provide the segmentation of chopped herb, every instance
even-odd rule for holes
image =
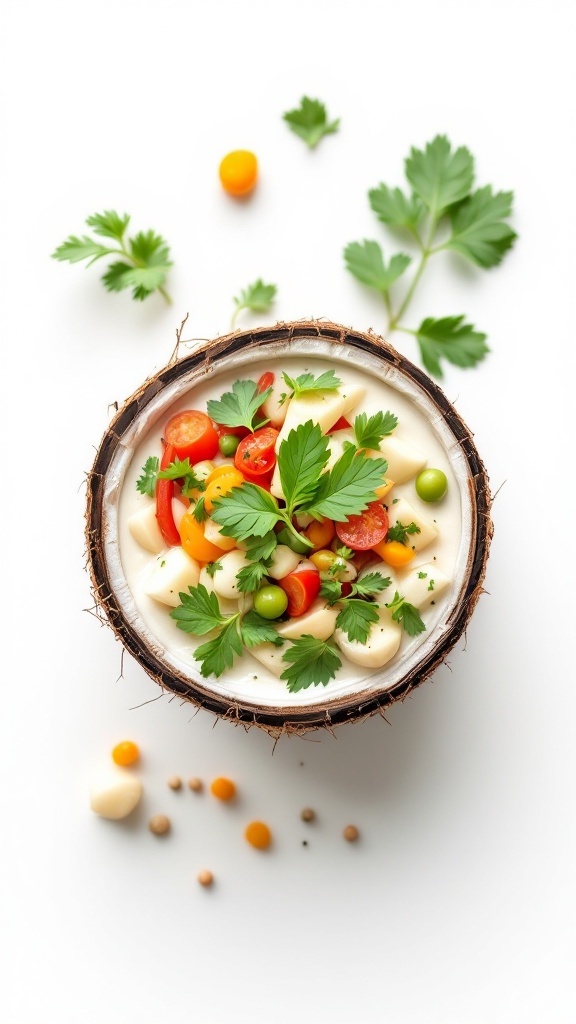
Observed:
[[[345,545],[337,548],[336,553],[338,557],[347,560],[351,559],[354,555],[354,551]]]
[[[200,497],[195,503],[192,510],[192,514],[195,520],[199,523],[201,523],[205,521],[208,515],[205,508],[205,501],[204,497]]]
[[[418,576],[419,579],[426,579],[428,574],[424,572],[418,572],[417,576]]]
[[[216,572],[224,568],[222,564],[219,560],[207,563],[205,567],[208,574],[212,579]]]
[[[391,602],[387,603],[386,607],[390,610],[392,619],[401,624],[404,629],[409,636],[416,636],[426,630],[426,626],[422,620],[417,608],[408,602],[396,591]]]
[[[407,545],[407,535],[417,534],[421,532],[420,528],[413,522],[406,526],[405,526],[398,520],[388,531],[386,539],[389,541],[396,541],[404,545]]]
[[[158,472],[158,479],[177,480],[182,480],[181,488],[182,492],[185,497],[191,497],[193,491],[198,490],[202,491],[205,490],[205,482],[197,478],[193,468],[190,463],[189,457],[183,460],[176,459],[172,461],[166,469]]]
[[[429,591],[433,591],[435,586],[435,582],[432,578],[429,582],[429,584],[427,590]]]
[[[158,457],[152,456],[147,459],[142,471],[142,475],[137,479],[136,487],[139,492],[153,497],[155,493],[156,484],[160,462]]]

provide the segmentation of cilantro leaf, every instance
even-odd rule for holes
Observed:
[[[396,591],[391,602],[387,603],[386,607],[390,610],[392,619],[402,625],[406,633],[410,636],[416,636],[426,630],[426,627],[417,608],[408,602]]]
[[[287,681],[287,687],[290,692],[296,692],[314,685],[327,685],[336,674],[342,663],[336,648],[329,642],[319,640],[308,634],[294,641],[282,656],[282,660],[291,664],[282,673],[280,678]]]
[[[268,310],[272,304],[277,292],[277,286],[273,284],[265,284],[260,278],[240,292],[239,296],[233,298],[235,308],[232,320],[233,327],[237,317],[241,310],[247,309],[257,312],[264,312]]]
[[[445,248],[454,250],[478,265],[487,268],[499,264],[518,236],[503,220],[511,215],[513,196],[513,192],[499,192],[493,195],[491,185],[479,189],[463,202],[451,213],[452,235],[445,244]]]
[[[266,560],[270,559],[278,543],[276,534],[271,530],[262,537],[252,537],[247,539],[247,548],[245,553],[247,558],[253,560]]]
[[[285,498],[288,516],[292,516],[296,507],[314,496],[320,475],[329,458],[329,442],[327,437],[323,435],[320,426],[309,420],[290,432],[289,436],[280,445],[278,463],[281,485]]]
[[[324,135],[336,132],[340,124],[339,118],[329,124],[325,105],[318,100],[312,99],[304,96],[300,103],[300,107],[284,113],[283,118],[289,126],[292,131],[305,141],[310,148],[314,148]]]
[[[420,528],[413,522],[406,526],[403,525],[399,519],[394,525],[389,528],[386,538],[387,541],[395,541],[407,546],[407,535],[413,535],[421,532]]]
[[[361,448],[374,450],[379,448],[380,442],[385,436],[389,436],[396,427],[399,419],[389,411],[385,413],[379,412],[368,418],[366,413],[362,413],[355,417],[354,430],[357,446]]]
[[[210,675],[221,676],[226,669],[233,667],[234,656],[243,654],[243,644],[238,629],[238,616],[232,616],[216,637],[198,647],[194,653],[194,658],[201,662],[201,674],[205,677]]]
[[[265,642],[271,642],[278,647],[282,646],[284,642],[270,622],[256,613],[253,609],[243,616],[241,624],[241,633],[244,644],[249,648],[251,648]]]
[[[391,286],[404,272],[411,262],[411,257],[401,253],[392,256],[388,265],[385,264],[383,253],[379,243],[365,239],[362,243],[352,242],[344,249],[344,257],[347,268],[356,278],[365,284],[383,293],[387,293]]]
[[[269,388],[262,392],[258,391],[257,384],[250,380],[239,380],[234,382],[231,392],[227,392],[218,400],[208,400],[207,405],[207,414],[219,425],[234,427],[243,426],[252,432],[254,419],[260,407],[273,389]]]
[[[381,483],[388,466],[386,460],[368,458],[361,452],[357,453],[354,448],[349,448],[336,462],[329,472],[322,474],[315,497],[305,506],[304,511],[316,517],[322,516],[340,522],[345,522],[349,516],[358,514],[364,510],[370,502],[376,500],[374,491]]]
[[[305,393],[321,391],[332,391],[337,390],[342,386],[342,382],[335,374],[333,370],[329,370],[324,372],[317,377],[309,372],[304,373],[295,378],[290,377],[287,373],[283,372],[283,378],[291,393],[285,397],[299,397]]]
[[[379,593],[391,585],[391,581],[389,577],[385,577],[377,571],[373,571],[364,575],[353,583],[351,593],[360,597],[367,597]]]
[[[272,531],[274,526],[283,515],[273,497],[266,491],[252,483],[243,483],[215,501],[212,517],[220,526],[223,535],[233,537],[238,540],[243,540],[253,536],[262,537]]]
[[[157,456],[152,456],[147,459],[142,471],[142,475],[138,479],[136,485],[137,490],[142,494],[147,494],[152,497],[154,497],[159,466],[159,460]]]
[[[237,574],[236,578],[238,582],[238,590],[247,593],[253,593],[259,589],[268,567],[263,561],[252,561],[249,565],[242,568]]]
[[[343,606],[336,620],[336,627],[342,629],[347,635],[350,640],[365,644],[370,631],[370,626],[378,621],[379,616],[377,607],[372,603],[358,599],[347,598],[342,602]]]
[[[154,231],[140,232],[125,243],[124,237],[130,218],[127,214],[122,215],[110,210],[88,216],[86,223],[93,228],[96,235],[114,240],[119,247],[104,246],[88,236],[71,236],[52,253],[52,258],[73,263],[85,259],[89,259],[89,265],[106,254],[122,257],[111,262],[101,280],[108,291],[118,292],[131,287],[134,300],[143,300],[157,289],[169,303],[170,299],[163,286],[172,263],[169,248],[164,239]]]
[[[405,228],[415,233],[425,213],[425,207],[421,200],[414,194],[407,196],[398,188],[391,189],[382,182],[377,188],[370,190],[368,194],[371,207],[381,222],[390,226]]]
[[[439,360],[444,357],[448,362],[463,368],[473,367],[482,360],[489,351],[484,333],[476,331],[472,325],[464,323],[464,315],[436,319],[426,318],[415,333],[419,344],[423,363],[428,372],[440,378],[444,375]]]
[[[453,152],[449,141],[445,135],[438,135],[421,150],[412,147],[411,152],[405,163],[406,176],[417,196],[423,201],[435,220],[456,203],[466,198],[471,190],[474,177],[474,164],[472,155],[466,147],[460,147]]]
[[[219,627],[227,621],[226,617],[221,614],[218,599],[215,593],[209,592],[203,584],[198,584],[198,586],[189,588],[189,593],[180,593],[181,604],[172,610],[169,614],[176,621],[178,628],[186,632],[201,635]]]

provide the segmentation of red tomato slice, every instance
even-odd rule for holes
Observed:
[[[210,419],[205,413],[194,410],[186,410],[174,415],[167,423],[164,433],[166,444],[173,447],[178,458],[183,459],[189,458],[192,464],[202,461],[212,459],[218,450],[218,434]]]
[[[271,475],[276,463],[275,444],[279,432],[271,427],[264,427],[249,435],[241,441],[235,454],[234,461],[236,468],[241,471],[248,481],[259,482],[264,477]]]
[[[329,434],[335,431],[350,428],[351,425],[345,417],[340,417],[339,420],[326,432]]]
[[[318,595],[320,588],[320,576],[319,571],[304,569],[294,571],[282,579],[278,580],[278,585],[286,592],[288,599],[287,612],[292,617],[298,617],[305,613],[313,603]]]
[[[174,521],[172,506],[172,501],[175,491],[175,482],[171,480],[159,479],[156,485],[156,515],[160,531],[165,542],[169,546],[175,546],[181,543],[180,535]],[[161,470],[166,469],[177,456],[173,445],[166,445],[161,462]]]
[[[274,384],[275,377],[274,373],[269,371],[262,374],[257,383],[257,392],[262,393]]]
[[[363,513],[350,516],[347,523],[336,523],[336,533],[343,544],[356,551],[366,551],[384,539],[388,531],[389,525],[388,513],[381,503],[376,501],[371,503]]]

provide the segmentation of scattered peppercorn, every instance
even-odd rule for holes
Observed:
[[[211,793],[217,798],[223,801],[228,801],[234,798],[236,791],[236,786],[230,779],[223,777],[218,777],[211,783]]]
[[[197,879],[200,885],[204,887],[210,887],[213,883],[214,877],[211,871],[207,870],[203,870],[198,874]]]
[[[258,821],[254,821],[249,823],[245,830],[245,837],[250,844],[256,848],[264,850],[269,847],[272,840],[272,836],[269,828],[265,823]]]
[[[191,777],[188,782],[188,786],[191,790],[195,792],[199,792],[203,790],[203,783],[201,779],[197,777]]]
[[[126,740],[117,744],[112,751],[112,758],[115,763],[120,766],[128,766],[136,762],[139,757],[139,749],[136,743]]]
[[[301,812],[300,816],[302,821],[306,822],[310,822],[314,821],[316,816],[315,811],[311,808],[304,808]]]
[[[161,814],[157,814],[152,817],[149,822],[149,828],[152,833],[156,835],[163,835],[169,832],[171,825],[169,818],[165,815]]]
[[[182,781],[180,777],[176,775],[172,775],[168,780],[168,785],[172,790],[176,791],[181,789],[182,785]]]
[[[359,831],[356,826],[352,825],[348,825],[343,831],[343,835],[344,839],[350,842],[354,842],[358,840],[359,836]]]

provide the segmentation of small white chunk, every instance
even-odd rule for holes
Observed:
[[[261,406],[265,418],[270,420],[270,425],[279,431],[285,421],[290,402],[288,399],[281,403],[282,395],[286,393],[288,389],[281,375],[275,375],[275,379],[270,394]]]
[[[423,467],[427,461],[427,456],[414,446],[393,434],[382,439],[379,448],[379,455],[388,461],[388,475],[398,484],[402,484],[413,478]]]
[[[414,522],[421,532],[407,535],[407,544],[418,552],[434,541],[437,537],[439,531],[434,523],[417,512],[403,497],[395,502],[391,502],[388,506],[389,522],[390,527],[394,526],[399,520],[403,526],[407,526]]]
[[[128,528],[135,541],[146,550],[157,555],[165,549],[166,545],[159,528],[156,516],[156,503],[152,499],[127,519]]]
[[[267,642],[249,649],[248,653],[267,669],[278,677],[288,667],[288,663],[282,660],[282,654],[286,647],[277,647],[271,643]]]
[[[205,460],[198,463],[193,466],[194,473],[197,479],[201,481],[205,481],[215,467],[215,463],[209,460]]]
[[[345,400],[338,390],[333,392],[310,392],[291,399],[284,423],[277,438],[275,446],[276,453],[279,452],[281,443],[286,439],[291,431],[310,420],[319,425],[321,430],[325,434],[337,421],[343,414]],[[271,483],[271,494],[279,499],[284,497],[280,481],[279,469],[277,463]]]
[[[308,633],[321,641],[327,640],[334,632],[336,619],[339,613],[339,609],[332,607],[328,607],[322,599],[317,599],[306,613],[296,618],[280,624],[276,628],[279,635],[286,639],[296,639]]]
[[[146,595],[153,598],[157,601],[174,608],[180,604],[179,593],[188,593],[188,588],[197,586],[199,581],[200,567],[197,561],[192,558],[180,547],[172,547],[157,559],[156,567],[146,582],[144,589]]]
[[[91,789],[90,802],[91,809],[100,816],[109,819],[118,820],[126,817],[133,811],[140,801],[142,793],[142,786],[140,781],[129,772],[116,769],[109,768],[96,779]]]
[[[220,610],[223,615],[231,615],[236,613],[240,610],[248,610],[240,607],[238,600],[229,600],[219,595],[218,600]],[[203,585],[209,593],[215,592],[214,583],[214,579],[208,572],[205,566],[200,571],[199,584]],[[216,570],[215,576],[222,570]],[[250,595],[238,595],[238,597],[242,596],[247,597]],[[220,565],[220,559],[216,564]]]
[[[401,595],[409,603],[420,609],[428,607],[449,585],[451,581],[438,567],[435,562],[428,562],[411,568],[405,577],[400,583],[398,588]]]
[[[278,580],[283,578],[295,570],[300,561],[301,556],[286,545],[279,544],[275,549],[272,556],[272,562],[270,566],[266,571],[266,575],[274,579]]]
[[[344,384],[341,390],[342,390],[344,401],[344,407],[341,415],[346,418],[351,411],[352,411],[365,396],[366,392],[366,388],[364,386],[357,384]]]
[[[374,564],[367,565],[362,568],[358,577],[360,581],[367,574],[375,572],[378,573],[385,579],[390,579],[390,583],[388,587],[376,594],[374,598],[376,602],[381,605],[391,601],[395,591],[399,587],[394,572],[389,565],[382,560]]]
[[[390,613],[385,607],[378,607],[379,621],[372,624],[365,644],[350,640],[345,632],[341,629],[336,629],[334,639],[346,657],[354,663],[366,668],[381,668],[395,655],[400,645],[402,634],[402,627],[392,620]]]
[[[215,572],[213,579],[213,588],[218,595],[225,598],[230,599],[238,598],[241,593],[238,588],[238,584],[237,575],[240,570],[252,564],[250,560],[246,558],[245,553],[237,549],[224,555],[218,560],[222,567],[221,569]]]
[[[179,530],[182,519],[189,509],[183,502],[175,498],[172,501],[172,510],[174,522],[177,529]]]
[[[207,518],[204,522],[204,536],[206,540],[225,551],[230,551],[237,547],[237,541],[233,538],[227,537],[222,534],[220,526],[211,518]]]

